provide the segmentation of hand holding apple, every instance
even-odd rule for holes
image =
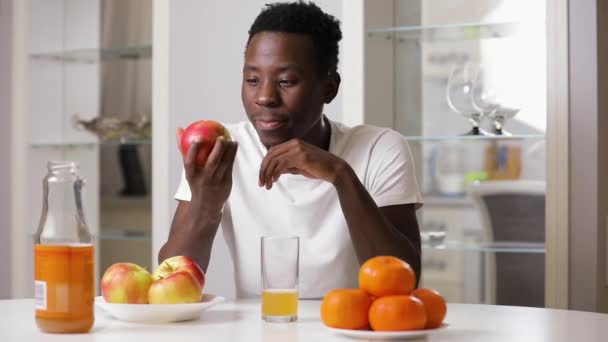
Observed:
[[[204,220],[215,220],[219,215],[230,194],[232,186],[232,170],[235,162],[238,146],[237,141],[231,141],[228,131],[220,124],[215,121],[196,121],[185,129],[178,129],[177,135],[179,147],[182,153],[185,174],[191,193],[191,200],[192,212],[199,214],[201,218],[195,218],[198,224],[205,225],[213,223]]]
[[[198,141],[198,147],[199,149],[196,158],[196,163],[197,167],[202,168],[205,164],[209,155],[211,152],[217,138],[222,137],[227,140],[231,139],[229,132],[225,127],[216,121],[208,120],[201,120],[192,123],[182,132],[179,138],[180,147],[184,160],[192,143]]]

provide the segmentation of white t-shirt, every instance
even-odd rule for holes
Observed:
[[[233,169],[233,182],[232,191],[224,208],[220,226],[234,263],[237,298],[257,297],[261,294],[260,236],[295,235],[300,236],[300,273],[298,290],[300,298],[322,298],[330,289],[342,287],[357,287],[359,265],[335,188],[331,183],[298,175],[283,174],[270,190],[258,186],[258,174],[262,161],[267,151],[250,122],[226,126],[239,146]],[[365,125],[350,128],[330,120],[331,127],[330,152],[348,162],[379,207],[411,203],[422,204],[409,145],[398,132],[388,129]],[[189,186],[184,176],[174,198],[188,202],[191,197]]]

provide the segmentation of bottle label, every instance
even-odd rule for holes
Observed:
[[[36,309],[41,310],[47,310],[47,289],[46,282],[42,281],[35,281],[35,305]]]
[[[75,317],[93,311],[94,293],[94,257],[93,246],[89,244],[61,245],[44,245],[36,244],[35,249],[35,273],[36,317],[56,319]]]

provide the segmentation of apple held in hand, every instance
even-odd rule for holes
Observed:
[[[192,143],[197,140],[200,142],[199,149],[196,159],[196,163],[197,167],[203,167],[214,145],[217,138],[223,137],[227,140],[231,139],[229,132],[223,125],[215,121],[209,120],[200,120],[191,124],[182,132],[180,140],[180,148],[183,156],[185,157]]]
[[[149,288],[154,280],[152,276],[148,271],[133,263],[116,263],[109,267],[105,272],[101,280],[101,290],[104,300],[109,303],[117,303],[144,304],[148,303],[148,294]]]

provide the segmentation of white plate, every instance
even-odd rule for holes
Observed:
[[[184,321],[198,319],[203,311],[223,301],[224,297],[208,294],[204,294],[200,303],[180,304],[118,304],[106,303],[102,296],[95,297],[95,304],[116,318],[124,321],[144,323],[162,323]]]
[[[323,325],[329,330],[337,334],[356,339],[377,340],[391,341],[392,340],[401,340],[420,339],[434,332],[445,329],[448,325],[444,323],[441,327],[433,329],[391,332],[380,332],[365,330],[354,330],[333,328]]]

